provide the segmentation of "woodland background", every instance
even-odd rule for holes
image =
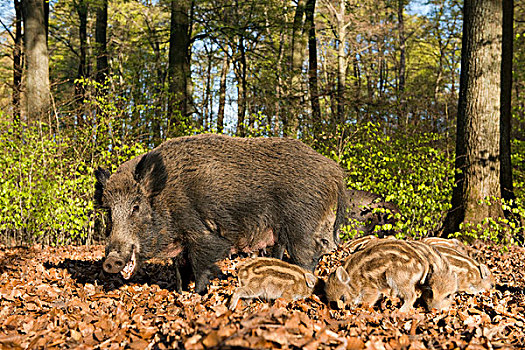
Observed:
[[[171,137],[214,131],[240,136],[274,136],[297,137],[320,152],[338,161],[347,171],[348,187],[376,192],[400,206],[402,214],[396,228],[400,235],[419,237],[438,233],[451,206],[455,171],[456,132],[460,81],[463,11],[463,2],[454,0],[409,1],[405,0],[361,1],[299,0],[295,1],[181,0],[137,1],[133,0],[3,0],[0,4],[0,152],[0,241],[5,244],[40,243],[56,245],[94,243],[104,238],[104,216],[93,207],[93,170],[100,165],[113,170],[122,162],[152,148]],[[510,97],[510,137],[512,169],[511,193],[485,199],[507,214],[480,218],[452,230],[467,238],[481,238],[513,242],[523,236],[525,184],[525,2],[504,0],[502,10],[512,9],[510,35],[502,35],[514,45],[510,55],[499,55],[512,63]]]

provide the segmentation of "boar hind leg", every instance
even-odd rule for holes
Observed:
[[[233,311],[236,307],[238,303],[238,301],[242,298],[255,298],[259,297],[263,294],[261,293],[256,293],[250,289],[245,286],[241,287],[238,287],[234,293],[231,298],[229,309]]]
[[[369,288],[364,288],[361,293],[360,304],[367,305],[371,307],[375,305],[381,294],[377,289]]]
[[[205,235],[200,237],[191,244],[189,248],[189,258],[195,278],[195,291],[200,294],[203,294],[206,290],[207,285],[210,279],[215,277],[221,272],[215,263],[216,262],[227,257],[231,249],[231,244],[224,239],[211,235]]]

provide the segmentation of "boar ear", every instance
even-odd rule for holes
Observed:
[[[135,180],[147,191],[149,197],[153,197],[162,191],[166,184],[167,175],[164,163],[162,157],[158,151],[152,151],[143,155],[136,167],[134,175]]]
[[[481,278],[483,279],[487,279],[490,275],[491,274],[489,269],[488,268],[485,264],[480,264],[479,270],[480,268]]]
[[[336,276],[340,282],[344,284],[348,284],[350,281],[350,276],[349,276],[347,271],[346,270],[343,266],[339,266],[336,271]]]
[[[100,167],[98,167],[95,171],[94,173],[96,178],[95,188],[95,192],[94,197],[95,201],[98,206],[102,206],[102,197],[103,193],[107,180],[110,176],[110,174],[107,170]]]
[[[317,280],[317,276],[316,278],[313,274],[306,272],[304,275],[306,281],[306,285],[310,288],[314,288],[316,284]]]

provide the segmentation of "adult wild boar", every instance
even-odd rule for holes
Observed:
[[[400,211],[397,205],[391,202],[385,201],[380,195],[367,191],[349,189],[347,192],[347,196],[349,201],[349,209],[347,215],[347,219],[351,219],[357,221],[356,230],[363,232],[364,235],[368,235],[373,233],[375,226],[389,224],[395,225],[397,220],[393,215],[400,212]],[[382,231],[378,232],[379,238],[396,233],[392,230],[387,231]],[[385,211],[376,211],[373,209],[382,209]]]
[[[214,263],[237,251],[248,252],[275,245],[278,256],[286,248],[293,263],[312,271],[321,256],[336,247],[338,240],[338,228],[344,219],[346,196],[342,169],[333,161],[321,155],[297,140],[281,138],[233,138],[228,136],[209,134],[171,139],[153,150],[123,163],[112,175],[100,167],[96,172],[95,201],[110,212],[111,226],[103,268],[107,273],[120,273],[128,279],[139,269],[141,263],[152,257],[185,257],[195,276],[195,290],[200,293],[205,291],[208,281],[219,269]],[[331,223],[330,231],[326,229],[327,222]]]

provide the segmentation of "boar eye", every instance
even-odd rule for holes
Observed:
[[[132,210],[132,214],[136,214],[139,210],[139,205],[134,205]]]
[[[329,241],[328,240],[323,238],[322,240],[321,238],[321,242],[324,246],[328,246],[329,245]]]

